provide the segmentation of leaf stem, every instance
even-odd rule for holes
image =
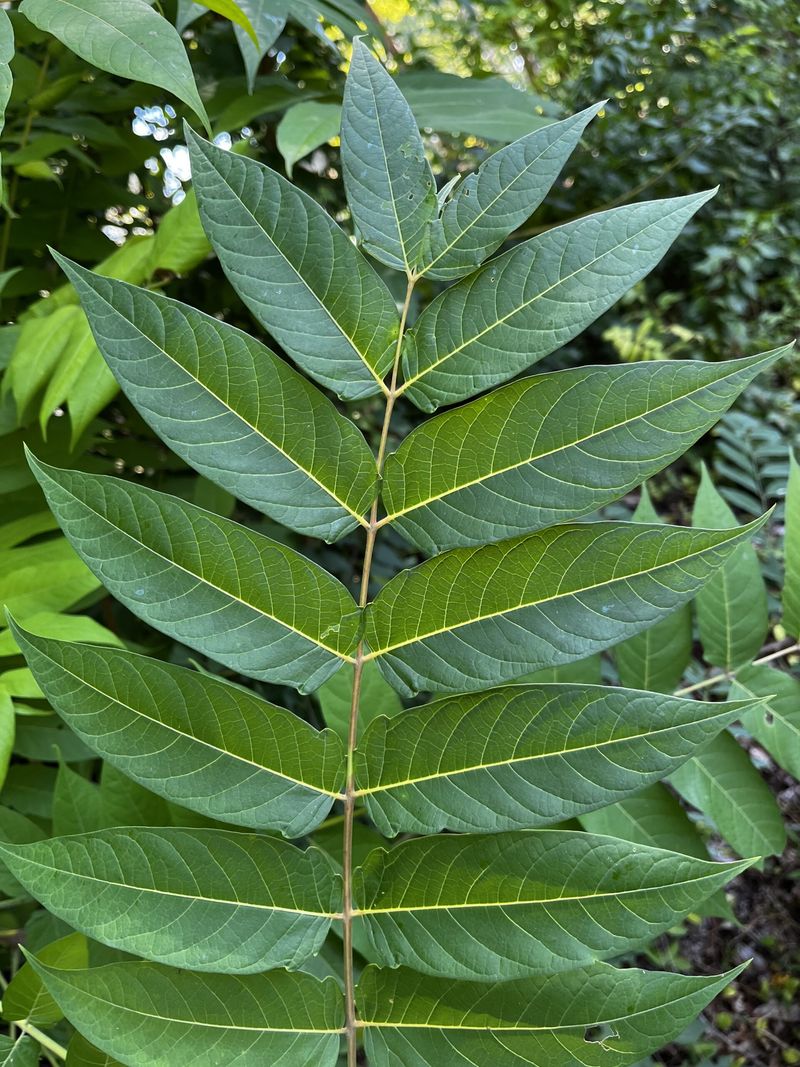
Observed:
[[[345,995],[345,1031],[347,1043],[347,1067],[357,1067],[357,1032],[358,1024],[356,1016],[353,947],[353,839],[356,804],[356,793],[354,769],[354,755],[358,739],[358,721],[364,660],[364,644],[360,641],[355,658],[347,743],[347,770],[343,817],[343,960]],[[391,419],[397,394],[397,387],[403,338],[408,317],[416,276],[409,275],[404,300],[376,462],[379,481],[383,469]],[[360,583],[359,606],[362,610],[367,606],[372,562],[378,527],[378,492],[376,492],[367,529],[364,557]]]
[[[55,1041],[37,1027],[26,1020],[16,1022],[16,1026],[35,1040],[46,1050],[62,1060],[66,1060],[67,1054],[67,1049]]]
[[[756,666],[765,664],[793,653],[800,651],[800,643],[794,643],[755,660],[751,663],[735,669],[721,672],[694,684],[675,691],[674,696],[684,696],[703,689],[712,687],[718,683],[735,677],[736,673],[745,666]]]

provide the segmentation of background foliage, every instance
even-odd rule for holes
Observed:
[[[627,298],[547,362],[547,367],[684,357],[717,361],[768,348],[791,335],[799,316],[798,142],[800,17],[790,4],[698,2],[375,3],[370,12],[344,1],[282,5],[243,5],[259,43],[223,16],[193,3],[164,4],[164,13],[179,29],[215,140],[286,171],[347,227],[336,130],[351,37],[366,24],[382,42],[426,135],[435,176],[471,169],[497,147],[534,127],[608,98],[550,196],[511,242],[601,206],[686,193],[719,181],[721,192],[692,222],[667,258]],[[45,244],[102,273],[155,288],[251,330],[253,323],[212,257],[197,217],[180,123],[194,101],[172,83],[159,88],[111,73],[44,29],[39,0],[9,11],[15,43],[2,150],[4,218],[0,227],[2,502],[0,597],[25,624],[49,635],[131,647],[182,664],[198,657],[149,629],[109,598],[59,535],[23,458],[23,440],[43,459],[162,488],[290,542],[352,586],[360,546],[336,553],[256,515],[191,471],[159,442],[123,398],[97,352],[72,288],[64,285]],[[685,775],[648,799],[678,835],[717,856],[747,853],[741,810],[755,798],[764,854],[781,854],[738,880],[733,902],[652,946],[651,962],[717,971],[756,952],[756,963],[692,1038],[661,1056],[666,1063],[791,1063],[800,1060],[793,1006],[799,943],[790,917],[798,886],[791,876],[799,811],[796,748],[776,750],[762,724],[748,722],[720,746],[711,794]],[[797,362],[788,358],[764,375],[714,433],[649,487],[658,513],[670,521],[689,522],[691,500],[721,527],[733,522],[700,470],[705,460],[723,497],[744,521],[778,504],[754,554],[737,562],[764,608],[751,646],[736,663],[714,653],[702,602],[656,642],[685,661],[663,689],[702,684],[704,694],[719,695],[708,680],[785,643],[777,599],[784,573],[784,509],[790,451],[797,443]],[[170,814],[98,761],[51,715],[7,630],[0,632],[2,745],[10,764],[3,792],[3,829],[10,840],[53,824],[68,833],[87,804],[102,807],[104,822],[169,822]],[[19,967],[18,941],[36,949],[64,937],[54,960],[78,960],[84,947],[8,882],[2,910],[7,977]],[[257,682],[257,691],[309,719],[342,728],[341,694],[334,679],[314,698]],[[630,648],[587,666],[583,677],[634,683],[648,650]],[[388,534],[375,563],[376,581],[415,561],[409,546]],[[797,692],[791,674],[767,668],[759,692],[786,687],[782,714],[797,722]],[[378,434],[377,405],[365,400],[349,408],[372,441]],[[634,811],[598,813],[593,828],[610,827],[637,823]],[[407,406],[398,411],[397,431],[405,435],[419,415]],[[720,791],[720,782],[750,783],[747,800]],[[608,513],[623,518],[637,505],[635,495]],[[45,1004],[38,1019],[49,1025],[54,1008]]]

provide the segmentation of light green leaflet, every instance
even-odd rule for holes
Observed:
[[[385,680],[375,662],[371,661],[364,665],[361,678],[361,706],[359,718],[359,726],[362,733],[370,722],[379,716],[396,716],[404,711],[402,703],[396,692]],[[316,695],[326,725],[337,732],[346,745],[348,736],[353,684],[352,671],[345,669],[337,673],[317,690]]]
[[[333,540],[362,523],[376,492],[377,473],[373,456],[360,431],[326,397],[262,344],[236,329],[179,302],[120,281],[100,277],[55,254],[56,258],[78,291],[101,352],[124,391],[161,439],[198,471],[246,503],[299,532]]]
[[[482,693],[444,698],[390,720],[380,717],[369,726],[356,753],[357,795],[380,831],[388,837],[400,832],[433,833],[446,829],[461,831],[499,831],[546,826],[616,801],[662,778],[735,718],[749,705],[710,703],[602,686],[546,684],[505,686]]]
[[[287,175],[291,177],[294,164],[339,133],[341,117],[341,108],[339,104],[310,100],[298,103],[287,110],[277,127],[276,140],[278,149],[285,160]]]
[[[320,981],[302,972],[277,971],[250,976],[204,975],[148,963],[117,963],[86,970],[60,970],[30,959],[67,1017],[91,1043],[132,1067],[264,1067],[335,1066],[338,1056],[343,1013],[341,992],[335,979]]]
[[[359,236],[368,252],[387,265],[413,273],[422,260],[429,227],[437,208],[436,187],[414,115],[395,82],[360,39],[356,39],[345,89],[341,130],[341,157],[347,198]]]
[[[12,1021],[26,1020],[34,1024],[48,1026],[60,1021],[63,1017],[61,1010],[46,990],[40,977],[29,964],[25,964],[13,977],[2,996],[3,1018]],[[84,935],[75,932],[50,943],[40,950],[39,957],[45,964],[68,968],[80,968],[88,966],[88,943]]]
[[[405,338],[403,365],[405,377],[403,391],[424,412],[462,400],[518,374],[577,335],[657,264],[694,213],[714,194],[713,190],[689,196],[624,206],[559,226],[512,249],[445,291],[427,307]]]
[[[349,659],[357,644],[359,617],[353,598],[336,579],[298,553],[240,525],[168,495],[118,479],[49,467],[30,457],[31,466],[60,525],[80,557],[119,601],[148,623],[197,650],[250,677],[292,685],[304,692],[312,691]]]
[[[14,56],[15,45],[13,27],[7,13],[4,9],[0,15],[0,134],[5,126],[5,112],[11,93],[13,81],[10,64]],[[4,201],[2,174],[0,173],[0,201]],[[4,272],[2,276],[6,281],[11,276],[10,272]],[[0,283],[0,292],[2,292],[2,283]]]
[[[362,973],[357,989],[358,1015],[365,1028],[365,1045],[371,1067],[429,1067],[432,1063],[450,1067],[524,1067],[620,1067],[640,1062],[642,1056],[673,1040],[747,964],[722,975],[702,978],[596,964],[565,973],[488,985],[430,978],[405,969],[391,971],[370,966]]]
[[[690,603],[686,603],[659,623],[617,645],[614,650],[614,659],[622,685],[661,692],[672,692],[678,685],[691,659],[693,641],[692,608]],[[650,523],[663,522],[653,506],[646,485],[642,485],[639,503],[633,515],[633,522]]]
[[[750,665],[738,671],[732,683],[731,696],[739,699],[766,698],[758,708],[743,714],[742,720],[745,727],[782,767],[795,777],[800,779],[800,679],[787,672],[774,669],[764,665]]]
[[[119,1062],[89,1043],[82,1035],[75,1031],[70,1039],[67,1049],[67,1058],[66,1063],[67,1067],[120,1067]]]
[[[19,9],[33,24],[51,34],[86,61],[117,76],[161,87],[189,105],[208,129],[208,117],[196,87],[191,67],[182,41],[175,28],[144,0],[24,0]]]
[[[785,574],[783,596],[783,623],[788,633],[795,637],[800,637],[800,467],[793,453],[790,453],[790,469],[786,501],[785,554]]]
[[[494,835],[449,835],[409,840],[388,851],[376,849],[355,873],[357,925],[364,928],[381,962],[389,966],[408,965],[423,973],[480,980],[500,980],[573,969],[599,959],[615,956],[651,939],[753,862],[715,863],[581,832],[556,830],[533,830]]]
[[[383,379],[392,363],[399,325],[398,311],[387,287],[346,235],[319,205],[280,175],[261,164],[204,141],[187,127],[186,133],[192,162],[193,178],[204,228],[234,289],[257,318],[303,370],[342,397],[353,400],[381,392]]]
[[[43,691],[64,720],[89,747],[149,790],[211,818],[256,829],[276,829],[293,838],[309,833],[327,815],[344,782],[344,748],[339,738],[328,730],[321,734],[291,713],[261,699],[254,694],[204,674],[123,651],[43,639],[14,627],[14,632]]]
[[[759,652],[765,640],[769,624],[766,588],[757,556],[752,544],[741,544],[697,596],[696,603],[698,630],[706,661],[729,671],[750,662]],[[706,528],[733,528],[736,524],[736,517],[715,487],[704,464],[692,517],[694,526]]]
[[[326,936],[340,899],[340,881],[327,857],[317,849],[302,850],[286,842],[259,835],[212,829],[145,828],[127,826],[21,845],[0,844],[3,861],[24,887],[52,913],[91,937],[113,947],[173,966],[222,973],[252,973],[282,966],[295,966],[317,952]]]
[[[776,799],[745,751],[728,731],[723,731],[697,755],[670,776],[670,782],[687,801],[706,815],[716,826],[727,842],[742,856],[763,856],[781,853],[786,846],[786,829]]]
[[[392,522],[411,542],[428,553],[510,537],[587,514],[621,496],[684,453],[716,421],[757,373],[769,367],[789,349],[785,347],[747,359],[713,364],[690,361],[666,361],[623,366],[582,368],[526,378],[431,420],[416,428],[386,462],[382,491],[387,523]]]
[[[530,216],[542,201],[578,142],[585,128],[603,106],[601,102],[565,120],[534,131],[494,153],[472,174],[455,187],[455,191],[431,225],[425,254],[419,269],[419,274],[446,280],[459,278],[478,267],[502,242],[507,236]]]
[[[674,793],[659,782],[620,802],[579,816],[582,827],[592,833],[608,835],[636,843],[665,849],[704,859],[708,859],[708,854],[696,827]]]
[[[763,524],[763,518],[735,531],[704,531],[629,523],[583,523],[554,527],[527,536],[478,548],[451,550],[389,581],[366,612],[365,638],[384,675],[405,696],[419,690],[450,691],[476,689],[503,682],[541,668],[579,660],[647,627],[690,599],[739,544]]]

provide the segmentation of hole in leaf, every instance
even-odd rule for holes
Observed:
[[[605,1023],[601,1023],[586,1028],[584,1035],[584,1040],[588,1043],[593,1043],[604,1044],[607,1040],[618,1037],[618,1032],[610,1025]]]

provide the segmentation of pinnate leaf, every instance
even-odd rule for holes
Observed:
[[[769,624],[766,589],[758,558],[752,545],[744,543],[737,547],[726,562],[698,594],[696,604],[698,628],[705,658],[709,663],[730,670],[749,662],[758,655],[766,636]],[[707,529],[732,528],[737,524],[734,514],[714,486],[707,469],[703,465],[701,481],[693,511],[693,525]]]
[[[671,775],[670,781],[682,796],[707,816],[736,851],[743,856],[763,856],[781,853],[786,845],[786,831],[781,813],[773,794],[743,749],[728,731],[723,731],[698,754]]]

